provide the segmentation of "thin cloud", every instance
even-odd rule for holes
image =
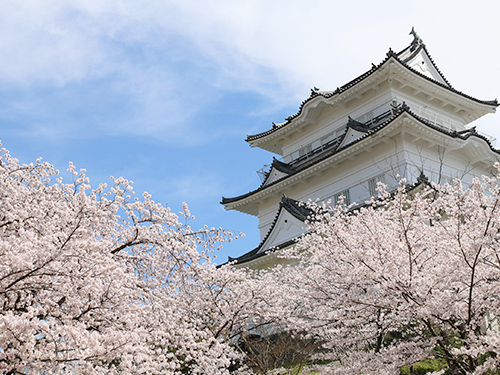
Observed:
[[[5,120],[24,116],[29,120],[28,133],[37,136],[104,136],[125,135],[157,138],[170,142],[182,142],[193,147],[209,140],[216,134],[234,130],[233,124],[218,124],[219,129],[205,129],[200,122],[203,113],[213,105],[224,106],[224,97],[251,93],[264,99],[252,109],[253,113],[274,113],[293,104],[297,108],[313,86],[332,90],[370,68],[370,62],[379,63],[390,45],[395,51],[407,45],[411,39],[407,34],[411,26],[415,26],[427,44],[438,65],[457,88],[483,99],[491,99],[497,95],[498,77],[492,78],[499,51],[493,47],[487,35],[496,35],[499,30],[494,16],[500,8],[497,2],[487,1],[487,15],[475,4],[459,3],[462,11],[454,15],[456,23],[469,24],[472,17],[482,16],[483,21],[475,24],[474,30],[456,35],[442,18],[449,10],[451,2],[432,3],[433,13],[428,13],[425,0],[418,6],[410,6],[392,0],[382,4],[343,4],[341,8],[329,1],[319,1],[313,5],[294,1],[210,2],[182,1],[103,1],[92,0],[69,2],[55,0],[43,2],[28,1],[4,3],[0,18],[0,54],[0,80],[4,88],[2,98],[5,104],[0,114]],[[42,98],[25,95],[38,90],[49,92]],[[470,67],[468,74],[463,75],[464,67]],[[460,64],[447,61],[450,56]],[[486,59],[475,58],[480,52]]]

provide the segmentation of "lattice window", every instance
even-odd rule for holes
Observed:
[[[341,197],[343,197],[343,202],[345,205],[349,205],[351,202],[350,195],[350,191],[351,190],[347,189],[335,195],[334,195],[332,204],[337,205]]]
[[[312,145],[310,144],[300,148],[299,151],[299,157],[301,157],[312,151]]]
[[[368,186],[370,197],[379,195],[378,194],[377,188],[378,186],[379,181],[380,182],[385,184],[385,175],[383,174],[380,175],[375,177],[369,180],[368,181]]]

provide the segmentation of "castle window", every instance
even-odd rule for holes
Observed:
[[[312,145],[310,144],[300,148],[299,151],[299,157],[301,157],[312,151]]]
[[[322,137],[320,141],[322,146],[323,145],[324,145],[336,138],[336,133],[334,132],[332,132]]]
[[[335,205],[337,205],[340,199],[340,197],[343,197],[343,202],[345,205],[349,205],[351,202],[350,197],[350,193],[349,189],[347,189],[335,195],[334,194],[333,203]]]
[[[365,123],[373,119],[374,117],[373,111],[369,111],[363,115],[356,118],[356,122],[357,121],[361,123]]]
[[[369,180],[368,181],[368,188],[370,196],[371,197],[378,195],[377,188],[378,182],[385,183],[385,178],[384,174],[382,174],[380,175],[375,177]]]

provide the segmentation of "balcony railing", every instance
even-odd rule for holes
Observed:
[[[434,111],[426,107],[419,106],[411,103],[410,110],[418,116],[425,119],[434,125],[449,131],[459,131],[464,129],[463,124],[441,115]],[[326,151],[339,144],[342,137],[341,135],[333,139],[290,161],[289,163],[292,167],[297,166],[307,161],[314,159]],[[374,127],[389,117],[393,114],[393,110],[389,110],[364,123],[363,125],[370,128]],[[262,182],[265,180],[266,174],[269,170],[270,164],[267,164],[257,171],[258,174]],[[476,130],[476,132],[484,137],[495,147],[496,143],[496,138],[488,134]],[[283,158],[278,159],[283,162]]]

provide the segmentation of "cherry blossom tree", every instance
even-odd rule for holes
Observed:
[[[280,331],[297,341],[322,347],[317,357],[329,361],[318,370],[330,374],[398,374],[434,357],[443,374],[481,374],[500,369],[500,248],[500,190],[497,178],[476,179],[467,190],[460,183],[409,190],[404,183],[391,195],[381,186],[379,198],[365,207],[354,209],[343,206],[311,205],[315,213],[310,219],[310,230],[293,249],[281,253],[293,266],[279,266],[267,271],[236,270],[229,264],[216,268],[212,253],[225,241],[232,239],[232,234],[213,228],[192,229],[188,223],[192,217],[186,205],[179,216],[146,193],[136,198],[130,181],[112,177],[112,184],[92,188],[84,171],[69,167],[73,180],[66,184],[50,164],[41,161],[23,166],[3,148],[0,153],[0,372],[8,374],[252,374],[245,364],[252,362],[236,343],[263,331],[278,337]]]
[[[321,367],[321,372],[332,374],[389,374],[412,373],[412,366],[433,358],[441,369],[438,374],[489,374],[500,369],[500,230],[500,191],[498,178],[482,177],[466,190],[458,180],[453,185],[431,186],[409,189],[403,181],[396,193],[390,194],[381,185],[379,198],[360,208],[310,204],[316,214],[310,219],[310,232],[301,238],[293,250],[284,251],[283,256],[298,264],[291,266],[278,266],[273,271],[275,282],[283,290],[280,310],[284,321],[298,332],[308,332],[310,337],[323,344],[322,358],[330,361],[328,366]]]
[[[195,232],[186,222],[191,216],[186,205],[180,217],[163,205],[157,203],[146,193],[140,198],[135,197],[131,182],[121,178],[112,178],[111,187],[101,184],[92,190],[84,170],[77,171],[71,163],[68,171],[73,177],[72,183],[65,183],[51,165],[40,160],[33,164],[22,165],[3,148],[0,154],[0,372],[8,374],[182,374],[227,374],[243,355],[230,341],[238,331],[247,328],[250,313],[260,305],[246,289],[258,289],[244,272],[225,267],[216,268],[212,261],[212,251],[233,236],[219,229],[205,228]]]

